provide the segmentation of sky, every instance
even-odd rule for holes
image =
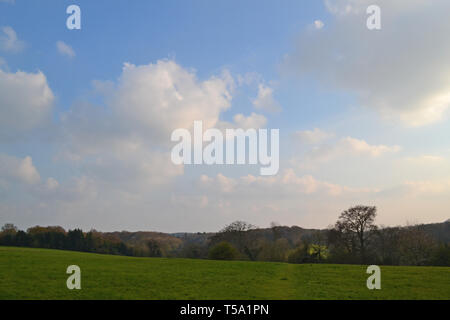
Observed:
[[[0,0],[0,224],[13,223],[23,229],[37,225],[55,225],[86,230],[153,230],[165,232],[214,231],[235,220],[243,220],[265,228],[272,222],[309,228],[324,228],[333,224],[343,210],[357,204],[374,205],[378,208],[377,223],[383,225],[441,222],[449,219],[450,191],[450,41],[449,1],[443,0],[358,0],[208,1],[204,0],[130,1]],[[171,160],[171,133],[178,128],[192,129],[195,120],[202,120],[206,128],[280,129],[280,168],[275,176],[260,176],[259,165],[175,165]],[[66,8],[74,3],[81,8],[81,29],[68,30]],[[368,30],[366,21],[370,15],[365,11],[374,1],[380,8],[381,30]]]

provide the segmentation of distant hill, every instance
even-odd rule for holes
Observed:
[[[107,236],[111,236],[115,237],[119,239],[123,242],[129,245],[133,246],[140,245],[144,246],[149,240],[153,240],[157,241],[160,245],[162,247],[169,251],[178,248],[182,245],[183,241],[179,238],[172,235],[166,233],[141,231],[135,232],[122,231],[120,232],[113,232],[103,233]]]
[[[423,226],[424,231],[431,235],[435,239],[440,242],[450,243],[450,219],[445,222],[441,223],[426,224],[424,225]]]
[[[150,240],[156,240],[164,247],[170,249],[176,249],[180,247],[184,244],[188,244],[205,245],[216,233],[212,232],[204,233],[191,233],[187,232],[169,233],[142,231],[134,232],[123,231],[119,232],[109,232],[104,234],[109,236],[113,236],[130,245],[143,245]],[[260,228],[249,231],[253,234],[255,239],[261,239],[272,240],[275,238],[286,238],[290,243],[294,244],[318,234],[324,234],[327,229],[306,229],[296,226],[278,226],[274,228]],[[439,223],[426,224],[422,225],[424,231],[440,242],[450,243],[450,219],[445,222]]]
[[[284,238],[293,244],[295,244],[302,240],[303,238],[311,236],[317,232],[325,232],[325,230],[311,229],[304,229],[300,227],[296,226],[289,227],[287,226],[278,226],[274,228],[259,228],[249,231],[253,236],[254,239],[259,239],[274,240],[274,238]],[[171,235],[191,244],[204,244],[212,238],[216,233],[173,233],[169,235]]]

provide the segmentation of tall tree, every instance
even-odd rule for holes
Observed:
[[[366,260],[367,246],[371,232],[377,229],[376,225],[374,223],[377,212],[376,206],[365,206],[359,205],[350,208],[342,212],[335,226],[336,230],[342,233],[349,242],[352,248],[355,244],[360,254],[361,261],[363,264]]]

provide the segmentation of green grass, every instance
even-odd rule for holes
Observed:
[[[381,266],[381,290],[367,290],[366,285],[366,266],[314,264],[297,265],[282,263],[151,258],[137,258],[43,249],[0,247],[0,299],[450,299],[450,267],[411,267]],[[66,267],[73,264],[78,265],[81,269],[81,290],[68,290],[66,286]]]

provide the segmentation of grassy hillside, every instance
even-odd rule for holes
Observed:
[[[370,291],[366,287],[366,267],[351,265],[297,265],[280,263],[228,261],[211,261],[182,259],[138,258],[42,249],[0,247],[0,299],[450,299],[450,267],[382,267],[382,289]],[[66,285],[66,267],[73,264],[81,266],[81,290],[67,290]]]

